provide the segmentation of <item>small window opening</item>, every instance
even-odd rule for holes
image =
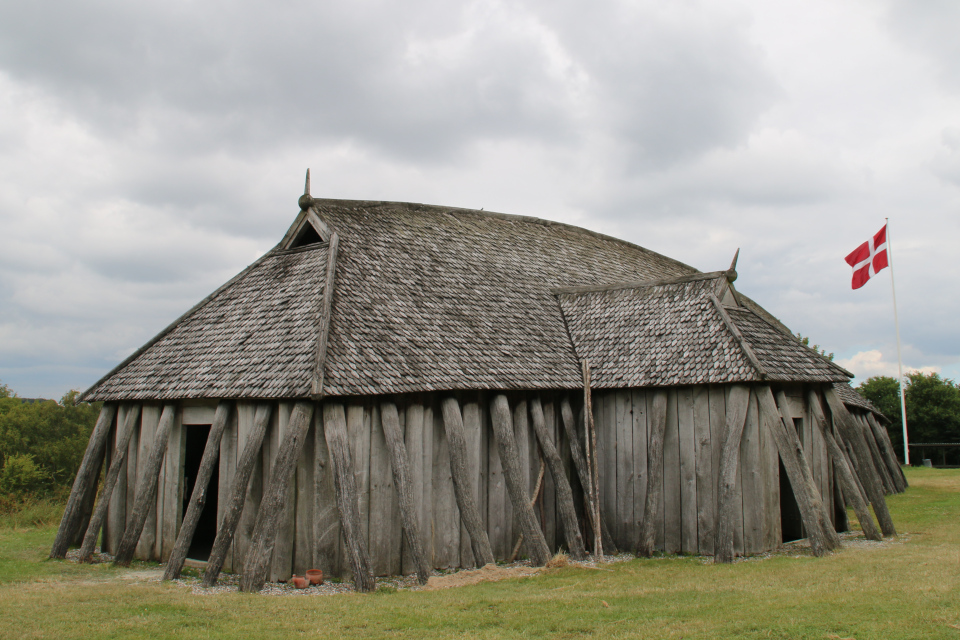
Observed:
[[[290,246],[290,249],[302,247],[307,245],[321,243],[323,240],[311,224],[305,223],[302,228]]]

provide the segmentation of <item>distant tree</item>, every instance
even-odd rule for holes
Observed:
[[[810,338],[798,333],[797,332],[796,337],[803,345],[812,349],[830,361],[834,361],[834,353],[828,353],[817,344],[810,345]]]
[[[911,442],[960,442],[960,388],[952,379],[942,378],[938,373],[924,374],[918,371],[907,374],[906,402],[908,433]],[[891,422],[887,427],[892,442],[900,456],[903,449],[902,426],[898,384],[895,378],[887,376],[877,376],[868,379],[858,387],[858,391],[872,402]],[[960,455],[956,450],[951,455]]]

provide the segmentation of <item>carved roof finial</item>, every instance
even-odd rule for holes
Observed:
[[[301,209],[302,210],[306,210],[313,206],[314,201],[310,193],[311,188],[310,179],[310,169],[307,167],[306,173],[304,193],[299,199],[298,203]]]
[[[731,283],[737,279],[738,275],[736,269],[737,264],[739,255],[739,247],[736,251],[731,264],[729,268],[726,273],[726,279]]]

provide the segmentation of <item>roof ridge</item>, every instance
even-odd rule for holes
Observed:
[[[698,269],[680,261],[632,242],[572,224],[530,216],[512,214],[458,207],[399,201],[367,200],[360,200],[325,198],[314,198],[314,206],[324,203],[359,205],[367,204],[372,205],[405,205],[435,210],[441,213],[462,213],[484,217],[551,226],[557,226],[575,230],[597,238],[627,246],[658,257],[699,274]]]
[[[652,287],[673,284],[679,284],[696,281],[715,279],[726,276],[729,271],[715,271],[704,273],[697,273],[671,278],[643,281],[636,281],[610,284],[555,288],[551,289],[551,294],[556,295],[586,293],[599,292]]]

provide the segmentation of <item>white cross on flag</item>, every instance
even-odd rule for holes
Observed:
[[[862,244],[845,258],[846,262],[853,268],[852,289],[857,289],[861,287],[874,275],[882,269],[888,266],[888,260],[886,238],[886,225],[871,238]]]

